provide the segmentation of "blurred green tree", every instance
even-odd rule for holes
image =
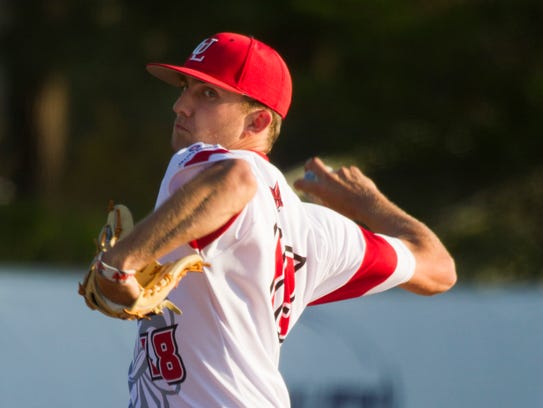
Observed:
[[[286,171],[316,154],[360,164],[397,203],[435,227],[458,260],[461,280],[515,282],[543,279],[543,236],[536,227],[542,219],[543,164],[540,157],[540,122],[543,112],[543,3],[533,0],[481,2],[451,1],[389,2],[349,0],[281,0],[269,2],[206,0],[189,5],[170,1],[101,0],[82,2],[63,0],[5,0],[0,3],[0,100],[7,102],[0,109],[0,188],[17,187],[13,201],[0,201],[0,259],[22,261],[87,262],[92,233],[102,221],[104,207],[110,198],[127,203],[139,218],[151,210],[161,176],[170,154],[168,141],[173,117],[171,107],[177,91],[154,80],[143,68],[150,61],[181,63],[198,41],[212,33],[231,30],[251,34],[277,47],[291,66],[294,82],[294,101],[271,159]],[[13,240],[14,231],[24,227],[27,233]]]

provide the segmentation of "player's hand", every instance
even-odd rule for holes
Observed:
[[[364,215],[371,216],[368,214],[363,214],[362,208],[371,208],[379,198],[380,194],[374,182],[362,173],[360,169],[354,166],[342,167],[333,171],[319,158],[312,158],[306,162],[305,166],[306,176],[309,172],[310,176],[299,179],[294,182],[295,188],[313,197],[316,197],[320,203],[356,221],[365,222],[366,220]]]
[[[134,276],[129,276],[123,283],[113,282],[98,274],[97,277],[97,284],[101,292],[110,300],[115,303],[127,306],[132,305],[139,295],[141,290],[137,280]],[[109,259],[111,250],[103,254],[103,261],[112,265],[114,263]]]

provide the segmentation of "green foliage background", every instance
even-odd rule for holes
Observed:
[[[543,234],[540,227],[543,216],[543,162],[541,158],[541,121],[543,110],[543,3],[535,0],[504,1],[445,1],[279,0],[271,2],[206,0],[199,2],[104,0],[74,2],[69,0],[0,2],[0,99],[0,228],[0,261],[87,265],[94,251],[92,239],[103,222],[105,205],[110,198],[128,204],[140,219],[152,209],[158,185],[170,155],[169,138],[173,115],[171,108],[177,92],[148,75],[143,66],[151,61],[180,63],[203,38],[218,31],[236,31],[254,35],[278,49],[290,65],[294,82],[294,102],[271,158],[282,170],[289,171],[314,154],[361,166],[393,200],[436,230],[457,260],[460,282],[518,283],[543,282]],[[65,80],[69,91],[68,133],[61,175],[53,188],[44,191],[39,184],[40,167],[32,105],[45,81],[52,76]]]

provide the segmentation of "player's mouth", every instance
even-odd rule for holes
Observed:
[[[176,132],[181,133],[190,133],[190,132],[187,128],[182,125],[178,123],[175,123],[174,127]]]

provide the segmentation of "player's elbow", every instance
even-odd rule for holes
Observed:
[[[418,264],[414,274],[410,281],[402,285],[404,289],[419,295],[426,296],[431,296],[443,293],[451,289],[456,284],[457,278],[455,263],[453,258],[448,254],[444,254],[439,259],[427,260],[422,261]]]
[[[439,261],[435,261],[431,267],[431,270],[429,278],[430,283],[427,285],[425,293],[421,293],[427,296],[431,296],[443,293],[451,289],[457,283],[457,276],[455,263],[453,258],[448,254],[444,254]]]
[[[440,263],[436,274],[437,278],[434,287],[434,291],[428,295],[433,295],[443,293],[449,290],[456,284],[457,280],[457,276],[455,263],[453,258],[448,254]]]
[[[252,170],[250,164],[244,160],[239,159],[237,160],[228,160],[223,163],[227,166],[225,177],[225,188],[231,192],[237,199],[234,201],[239,202],[242,208],[247,202],[249,202],[256,193],[257,189],[257,183]],[[242,210],[240,208],[236,210]]]

